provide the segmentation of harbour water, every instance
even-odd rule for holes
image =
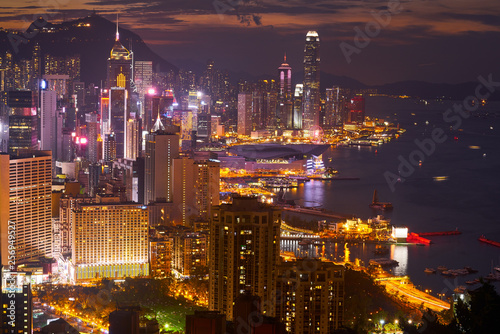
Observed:
[[[393,202],[394,211],[384,214],[394,225],[406,225],[413,232],[445,231],[459,229],[463,234],[454,236],[429,237],[434,242],[429,246],[391,246],[391,253],[386,256],[399,261],[399,266],[392,270],[396,275],[409,275],[415,284],[435,292],[450,293],[453,287],[480,276],[485,276],[492,271],[492,266],[500,266],[500,248],[482,243],[476,239],[483,234],[490,239],[500,241],[500,103],[492,102],[480,107],[455,130],[449,127],[454,124],[443,121],[443,113],[456,102],[419,101],[408,99],[395,99],[384,97],[371,97],[366,99],[366,114],[393,122],[408,130],[401,137],[379,147],[341,147],[329,149],[323,156],[326,166],[336,168],[342,177],[359,177],[359,180],[333,181],[310,181],[288,191],[285,196],[300,205],[323,207],[336,212],[352,214],[364,219],[374,216],[378,213],[368,207],[374,192],[377,188],[380,201]],[[408,161],[413,151],[420,150],[413,140],[431,139],[431,132],[437,128],[443,130],[448,139],[435,145],[435,151],[429,155],[424,155],[421,166],[417,166],[410,176],[403,168],[400,175],[405,175],[392,191],[384,175],[387,171],[399,175],[400,156]],[[456,278],[446,278],[438,274],[424,274],[425,267],[435,268],[442,265],[454,270],[469,265],[480,273]],[[374,245],[350,245],[351,260],[357,257],[365,261],[375,257],[373,253]],[[342,259],[344,255],[343,245],[325,245],[325,253],[333,258]],[[293,243],[285,247],[294,251],[305,251]],[[316,253],[321,250],[311,245],[309,250]]]

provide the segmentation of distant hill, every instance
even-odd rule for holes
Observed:
[[[107,60],[115,40],[116,24],[95,13],[87,17],[58,24],[53,24],[49,22],[45,22],[42,30],[24,44],[19,44],[19,53],[15,54],[16,58],[30,58],[34,45],[38,42],[41,47],[42,55],[49,53],[55,56],[68,56],[76,54],[81,54],[81,78],[83,82],[97,84],[106,79]],[[154,68],[160,71],[178,70],[176,66],[171,64],[155,53],[147,46],[140,36],[126,29],[120,27],[120,40],[125,47],[134,51],[135,60],[152,60]],[[12,49],[6,32],[0,32],[0,51],[2,55],[8,48]],[[37,26],[42,26],[39,22]]]

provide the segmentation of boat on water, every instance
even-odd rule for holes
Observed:
[[[377,259],[371,259],[369,260],[369,264],[372,265],[384,267],[388,267],[399,266],[399,262],[398,261],[387,258],[379,258]]]
[[[492,268],[499,273],[500,273],[500,266],[498,266],[496,267]]]
[[[458,276],[458,274],[454,272],[449,270],[446,270],[441,272],[441,275],[447,277],[453,277]]]
[[[449,269],[447,267],[443,266],[439,266],[438,265],[437,270],[443,272],[441,271],[446,271]]]
[[[374,190],[373,198],[372,202],[369,206],[370,208],[379,210],[388,211],[393,209],[393,207],[392,203],[388,202],[379,202],[377,192],[377,190]]]
[[[436,269],[432,268],[425,268],[424,272],[429,274],[433,274],[436,273]]]
[[[479,271],[471,268],[472,267],[467,266],[463,268],[468,271],[469,274],[476,273]]]

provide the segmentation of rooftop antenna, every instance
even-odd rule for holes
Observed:
[[[116,41],[119,41],[119,14],[117,13],[116,29]]]

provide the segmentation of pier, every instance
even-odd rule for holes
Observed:
[[[330,218],[341,219],[352,219],[353,215],[342,214],[329,211],[325,210],[318,210],[305,208],[289,207],[282,207],[283,210],[288,211],[299,213],[307,214],[324,217]]]
[[[491,240],[487,239],[483,234],[478,240],[484,243],[485,243],[498,247],[500,247],[500,242],[498,242]]]

